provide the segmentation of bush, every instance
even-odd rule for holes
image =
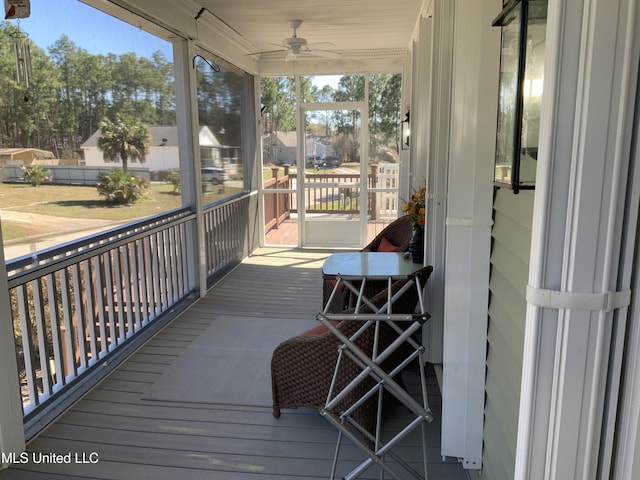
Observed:
[[[121,169],[114,169],[109,172],[101,172],[98,176],[97,190],[100,195],[105,197],[107,202],[117,204],[130,204],[134,203],[144,195],[145,191],[148,186],[148,182],[132,173],[127,172]]]
[[[25,180],[29,182],[33,186],[37,186],[41,184],[46,181],[51,181],[51,175],[50,171],[41,166],[37,165],[32,166],[23,166],[22,169]]]
[[[176,193],[180,190],[181,182],[180,176],[180,172],[176,170],[172,170],[168,175],[167,178],[167,182],[173,185],[173,192],[171,193]]]

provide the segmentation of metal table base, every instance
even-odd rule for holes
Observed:
[[[338,275],[333,294],[343,288],[348,288],[355,297],[355,314],[334,314],[324,310],[317,318],[341,341],[336,368],[326,404],[321,410],[321,414],[338,429],[338,438],[330,478],[334,480],[343,437],[348,438],[367,455],[367,459],[342,478],[351,480],[358,478],[374,465],[380,466],[382,479],[386,473],[391,478],[403,480],[409,477],[427,480],[426,423],[433,420],[428,403],[423,357],[424,347],[414,340],[413,336],[429,318],[423,307],[422,286],[417,278],[412,278],[392,297],[380,308],[375,308],[363,294],[366,278],[342,276]],[[403,427],[391,433],[389,438],[382,436],[383,396],[385,391],[394,396],[412,415]],[[417,428],[421,428],[423,472],[417,471],[403,460],[394,450],[407,435]],[[420,402],[407,393],[394,378],[408,365],[417,359],[419,366],[421,397]],[[417,288],[421,313],[411,315],[395,314],[390,310],[394,300],[409,288]],[[377,395],[377,412],[375,432],[370,433],[354,419],[353,414],[362,403]],[[340,366],[345,356],[355,362],[362,371],[340,391],[334,387]],[[374,386],[340,414],[336,408],[355,388],[367,379],[374,379]],[[354,341],[369,328],[375,329],[373,354],[369,356],[356,345]],[[392,370],[387,372],[380,366],[387,358],[407,343],[410,353]],[[379,329],[383,321],[397,333],[397,338],[382,351],[378,351]],[[347,338],[331,321],[357,321],[363,323],[356,333]],[[368,305],[374,313],[358,313],[362,305]],[[388,282],[391,287],[391,277]]]

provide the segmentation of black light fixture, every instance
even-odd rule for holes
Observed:
[[[410,111],[408,108],[404,119],[401,123],[402,138],[402,142],[401,149],[406,151],[409,147],[410,143]]]
[[[534,189],[537,163],[539,130],[543,77],[547,6],[547,0],[509,0],[498,17],[494,20],[493,25],[501,28],[501,55],[498,106],[494,186],[511,188],[515,194],[524,189]]]

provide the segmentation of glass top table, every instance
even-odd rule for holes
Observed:
[[[325,261],[322,268],[323,276],[335,276],[372,279],[405,278],[420,269],[422,265],[413,262],[410,255],[398,252],[340,252],[330,255]]]

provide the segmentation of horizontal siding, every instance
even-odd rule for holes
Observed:
[[[498,189],[494,202],[494,226],[492,230],[492,244],[487,362],[483,466],[482,478],[489,480],[511,480],[514,473],[524,333],[526,310],[526,287],[528,278],[532,216],[533,208],[533,192],[524,191],[516,195],[506,189]]]

